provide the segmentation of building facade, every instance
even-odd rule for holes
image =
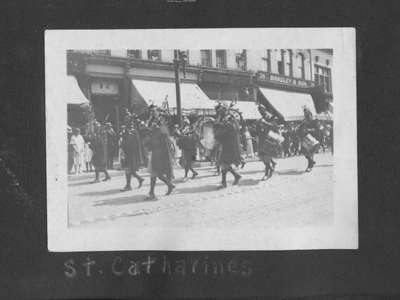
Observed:
[[[326,111],[332,99],[332,75],[333,55],[332,50],[326,49],[213,49],[187,50],[183,49],[180,61],[185,61],[185,67],[179,70],[180,82],[185,85],[182,89],[183,97],[203,100],[205,94],[208,99],[212,100],[268,102],[268,96],[262,91],[269,89],[290,93],[311,95],[317,112]],[[175,80],[174,50],[152,49],[103,50],[72,50],[67,52],[67,74],[75,76],[82,91],[94,106],[96,117],[101,121],[107,119],[118,129],[120,125],[120,114],[125,107],[141,110],[147,102],[152,101],[159,104],[162,98],[172,105],[175,100],[174,84]],[[185,108],[184,98],[181,106]],[[151,87],[152,82],[158,84]]]

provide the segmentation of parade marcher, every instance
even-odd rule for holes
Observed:
[[[85,142],[81,134],[80,133],[80,129],[78,128],[73,128],[73,133],[70,139],[70,145],[72,145],[73,157],[73,164],[72,168],[74,172],[74,174],[81,174],[82,172],[83,165],[84,161],[84,150]]]
[[[199,174],[193,169],[193,161],[196,155],[197,146],[196,143],[196,136],[194,131],[190,124],[189,118],[185,117],[182,121],[182,127],[180,131],[180,135],[178,137],[177,143],[178,147],[182,149],[182,155],[180,159],[180,165],[184,168],[185,172],[184,178],[187,178],[189,170],[192,172],[192,180]]]
[[[291,141],[290,128],[289,130],[288,126],[287,126],[282,133],[282,135],[284,138],[284,142],[282,143],[283,153],[283,157],[290,157],[291,155],[290,151]]]
[[[155,199],[155,188],[157,177],[169,187],[166,195],[172,194],[171,193],[175,187],[171,181],[173,178],[173,153],[171,153],[171,148],[168,130],[165,118],[157,112],[155,107],[152,107],[148,124],[150,130],[146,145],[150,152],[148,166],[150,177],[150,186],[149,199]]]
[[[311,111],[308,108],[304,107],[304,119],[299,128],[298,133],[301,140],[301,150],[302,154],[306,157],[308,163],[307,167],[305,171],[310,172],[315,164],[314,158],[314,154],[318,148],[319,144],[314,136],[318,129],[317,124],[313,118]]]
[[[239,135],[238,131],[239,127],[236,120],[234,120],[232,116],[227,115],[226,108],[220,105],[216,107],[218,116],[217,121],[214,125],[214,132],[215,138],[218,142],[220,146],[220,151],[218,159],[218,164],[221,170],[222,178],[221,184],[220,188],[226,188],[227,186],[226,180],[227,172],[229,172],[234,176],[234,180],[233,185],[237,185],[241,177],[232,167],[232,165],[236,165],[236,167],[240,165],[242,161],[241,160],[239,143],[238,139]]]
[[[270,138],[269,131],[276,132],[278,127],[272,116],[266,109],[263,105],[259,105],[258,109],[263,118],[257,121],[256,128],[258,139],[258,155],[260,159],[265,165],[265,171],[264,175],[261,180],[267,179],[271,177],[275,169],[276,163],[273,158],[276,154],[278,144]]]
[[[103,126],[99,122],[95,121],[93,125],[94,133],[92,137],[90,142],[90,146],[93,152],[92,163],[94,167],[95,171],[95,180],[92,182],[94,183],[100,182],[99,181],[100,172],[103,172],[105,175],[104,181],[110,180],[111,178],[107,171],[106,143],[105,132]]]
[[[120,146],[123,152],[123,159],[120,163],[125,170],[126,184],[122,191],[128,191],[132,189],[131,184],[131,180],[132,176],[136,178],[139,184],[138,189],[142,186],[144,179],[136,173],[140,167],[144,163],[143,152],[141,146],[141,141],[139,132],[137,126],[137,119],[135,115],[131,115],[129,121],[122,132],[121,142]]]

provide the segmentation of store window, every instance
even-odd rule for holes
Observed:
[[[138,59],[141,59],[142,57],[142,51],[140,50],[127,50],[127,56],[130,57]]]
[[[201,50],[201,65],[204,66],[211,67],[212,65],[212,54],[211,50]]]
[[[226,50],[216,50],[216,67],[218,68],[225,69],[226,67]]]
[[[271,73],[271,50],[266,50],[265,53],[265,57],[263,57],[264,65],[264,70],[269,73]]]
[[[325,92],[332,92],[331,81],[331,72],[330,68],[325,67],[317,65],[315,65],[314,68],[314,77],[316,85],[318,85],[322,86]]]
[[[151,60],[156,61],[160,61],[161,59],[161,50],[148,50],[147,53],[148,59]]]

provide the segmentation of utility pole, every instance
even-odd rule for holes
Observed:
[[[179,50],[174,50],[174,57],[175,77],[176,95],[176,99],[177,115],[179,128],[181,125],[182,116],[181,105],[181,99],[180,86],[179,67],[180,63]]]

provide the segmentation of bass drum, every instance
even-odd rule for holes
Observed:
[[[199,137],[199,141],[202,147],[207,150],[212,150],[215,148],[216,142],[214,134],[213,125],[215,123],[215,119],[211,117],[204,117],[196,122],[195,130],[198,137]]]

